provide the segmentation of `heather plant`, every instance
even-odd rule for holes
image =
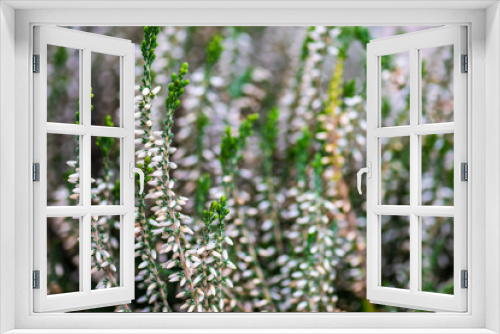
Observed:
[[[265,245],[263,251],[267,256],[271,256],[275,254],[283,254],[285,247],[279,219],[280,202],[277,198],[279,191],[279,185],[278,180],[274,174],[274,157],[277,145],[276,144],[279,132],[278,122],[279,116],[279,109],[275,107],[269,111],[260,128],[261,142],[260,147],[263,153],[262,174],[262,180],[256,187],[257,192],[262,194],[261,199],[258,204],[258,208],[262,211],[260,224],[262,232],[262,240]]]
[[[241,124],[238,129],[238,134],[234,136],[230,128],[226,127],[226,134],[222,139],[221,146],[220,161],[222,169],[222,187],[225,194],[233,199],[231,210],[234,214],[233,228],[231,231],[231,237],[239,241],[235,247],[239,270],[234,273],[233,278],[234,282],[238,284],[234,289],[237,294],[233,300],[231,306],[232,310],[248,311],[250,309],[261,309],[275,311],[274,304],[271,295],[266,277],[259,261],[254,239],[255,237],[246,222],[256,213],[254,208],[249,207],[246,202],[245,197],[241,195],[236,187],[236,182],[239,177],[238,164],[242,158],[242,154],[247,142],[248,138],[253,132],[253,124],[258,120],[258,115],[252,113]],[[249,296],[249,302],[242,301],[246,296]],[[243,272],[243,276],[239,271]]]
[[[208,192],[207,185],[209,181],[207,172],[209,164],[205,160],[206,150],[209,150],[205,131],[210,122],[210,118],[213,117],[213,105],[210,97],[214,88],[212,82],[212,72],[214,67],[218,61],[224,49],[222,43],[222,38],[219,34],[215,34],[208,42],[205,50],[206,60],[202,72],[202,77],[196,88],[199,90],[199,102],[196,109],[195,131],[196,137],[194,148],[195,152],[197,172],[198,178],[197,183],[202,186],[198,186],[196,196],[197,216],[200,220],[202,217],[202,208],[207,199]]]
[[[135,116],[139,118],[139,124],[136,124],[136,134],[140,136],[140,143],[144,149],[136,151],[138,162],[138,166],[145,174],[145,182],[150,185],[155,185],[154,173],[157,155],[159,151],[158,144],[158,134],[153,131],[152,112],[152,104],[160,90],[160,86],[154,87],[152,65],[156,58],[155,50],[158,45],[156,38],[159,32],[159,27],[144,27],[144,39],[141,45],[141,51],[144,62],[142,84],[139,88],[140,95],[136,96],[138,112]],[[158,237],[154,230],[157,222],[146,217],[147,205],[146,200],[151,198],[154,194],[150,189],[149,193],[136,194],[138,204],[136,220],[138,227],[137,241],[135,247],[137,256],[140,260],[137,268],[141,270],[135,280],[145,282],[138,286],[146,293],[137,299],[141,302],[145,302],[149,305],[147,309],[153,311],[161,311],[166,312],[171,310],[168,300],[167,284],[161,275],[162,269],[160,262],[159,264],[156,244]]]
[[[136,196],[135,246],[136,264],[136,298],[129,305],[102,309],[108,311],[159,312],[323,312],[396,310],[370,304],[366,299],[365,273],[366,251],[364,198],[355,192],[357,170],[365,165],[366,128],[364,67],[366,42],[382,33],[392,34],[397,30],[381,27],[157,27],[131,28],[127,33],[141,41],[137,59],[136,134],[136,165],[145,172],[145,192]],[[423,136],[422,141],[423,200],[429,205],[452,205],[453,153],[453,136]],[[452,253],[451,221],[437,218],[423,221],[423,285],[427,291],[451,291]],[[92,217],[92,287],[102,289],[119,285],[119,217]],[[77,261],[71,247],[77,246],[78,228],[71,218],[53,218],[49,226],[49,263],[51,292],[69,289],[75,284],[71,279]],[[423,117],[427,120],[446,121],[452,105],[448,88],[452,81],[449,50],[439,49],[441,63],[423,59],[422,70]],[[92,185],[92,204],[116,204],[119,199],[117,158],[119,141],[99,136],[94,142]],[[404,62],[395,55],[382,58],[381,75],[390,91],[399,94],[382,94],[382,116],[390,125],[405,121],[409,107]],[[384,142],[382,160],[384,199],[390,203],[407,196],[408,148],[402,140]],[[68,161],[62,173],[67,182],[49,197],[53,204],[76,205],[79,199],[79,157],[77,136],[75,152],[63,157],[56,150],[48,152],[50,159]],[[77,63],[65,50],[54,49],[53,76],[62,78],[49,94],[50,105],[55,108],[75,95],[69,78]],[[407,253],[385,246],[380,250],[399,266],[384,263],[383,284],[402,283],[408,274],[400,270],[407,260]],[[93,91],[97,97],[92,110],[106,126],[113,126],[112,110],[101,105],[105,92]],[[395,223],[386,225],[382,231],[391,238],[387,244],[402,244],[408,239],[404,229]],[[439,66],[446,79],[439,81],[434,74]],[[120,28],[108,27],[110,34],[125,34]],[[71,111],[67,119],[75,117],[74,103]],[[93,70],[92,76],[106,75]]]
[[[177,149],[172,145],[174,136],[173,132],[175,111],[180,105],[180,98],[190,81],[184,78],[188,71],[188,63],[183,63],[178,73],[172,73],[171,77],[172,81],[168,86],[168,95],[165,101],[166,114],[161,139],[157,139],[154,144],[159,149],[153,151],[158,154],[153,158],[155,170],[151,175],[155,178],[150,184],[156,187],[155,192],[150,192],[151,198],[156,200],[156,205],[151,208],[154,218],[149,221],[156,228],[153,234],[160,235],[167,242],[162,245],[160,253],[169,256],[169,260],[161,266],[167,270],[169,283],[179,282],[180,292],[176,294],[176,298],[186,298],[185,303],[179,309],[190,311],[222,311],[224,307],[222,291],[222,283],[226,282],[223,271],[228,263],[227,251],[223,250],[222,242],[224,230],[224,219],[227,214],[225,207],[225,198],[221,199],[221,204],[213,203],[209,212],[203,214],[204,224],[204,235],[201,246],[193,248],[191,244],[200,241],[195,239],[193,230],[188,226],[192,221],[190,217],[181,213],[182,207],[187,204],[188,198],[182,196],[178,196],[174,193],[175,181],[171,176],[171,171],[177,168],[177,164],[171,161],[171,156]],[[218,221],[219,231],[217,239],[212,235],[211,226],[214,220]],[[212,269],[215,273],[208,274],[206,264],[216,261],[216,265]],[[156,301],[158,294],[150,293],[149,304]],[[157,281],[148,286],[148,291],[154,290],[158,285]],[[218,262],[213,258],[218,256],[223,260]],[[217,242],[211,242],[209,238],[213,238]],[[215,210],[216,218],[212,215]],[[204,262],[199,258],[201,254]]]
[[[225,245],[232,246],[233,244],[231,239],[225,235],[225,220],[230,211],[226,207],[226,199],[223,195],[219,202],[213,201],[208,211],[204,209],[203,216],[203,220],[204,226],[202,239],[199,242],[200,247],[196,250],[196,256],[191,257],[199,263],[199,275],[197,278],[199,284],[196,290],[199,300],[197,306],[194,299],[188,301],[180,308],[187,308],[188,312],[194,310],[196,306],[198,312],[220,312],[225,310],[225,306],[230,299],[228,290],[234,286],[228,276],[231,269],[236,269],[234,265],[230,260]],[[189,294],[190,290],[185,290],[180,293],[182,296]]]
[[[220,78],[213,76],[213,72],[223,51],[222,40],[220,34],[215,34],[204,44],[202,52],[209,61],[202,64],[192,71],[190,83],[186,88],[185,104],[190,106],[190,113],[177,115],[176,122],[181,129],[175,136],[183,143],[176,155],[179,168],[173,174],[181,186],[189,191],[196,190],[195,201],[187,204],[187,209],[193,213],[193,219],[203,220],[203,209],[206,204],[210,205],[208,198],[208,188],[196,186],[202,181],[206,184],[208,176],[213,175],[216,167],[213,163],[215,156],[213,141],[213,133],[207,133],[207,129],[211,128],[210,120],[213,120],[216,112],[214,106],[217,102],[217,91],[221,85]],[[195,224],[194,228],[195,232],[202,224]]]

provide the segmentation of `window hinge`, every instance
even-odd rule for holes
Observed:
[[[468,271],[466,270],[461,270],[461,288],[463,289],[467,289],[468,287]]]
[[[468,56],[466,55],[461,55],[461,73],[468,73]]]
[[[33,73],[40,73],[40,55],[36,54],[34,54],[33,57]]]
[[[466,163],[461,163],[461,181],[468,181],[468,164]]]
[[[40,289],[40,271],[38,270],[34,270],[32,279],[33,281],[32,285],[33,289]]]
[[[33,181],[38,182],[40,181],[40,164],[38,163],[34,163],[33,166],[33,171],[32,169],[33,177]]]

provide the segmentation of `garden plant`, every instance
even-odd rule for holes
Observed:
[[[130,304],[88,311],[113,312],[283,312],[402,311],[406,310],[371,304],[366,298],[366,202],[356,191],[356,172],[365,165],[366,140],[365,85],[365,45],[374,37],[406,31],[401,27],[147,27],[80,27],[74,28],[131,39],[137,44],[135,114],[136,166],[145,172],[145,191],[136,195],[135,240],[135,298]],[[78,289],[78,219],[54,217],[48,221],[48,291],[53,294]],[[452,222],[437,217],[424,232],[423,280],[426,291],[452,292],[453,253]],[[453,205],[453,188],[443,188],[444,180],[453,180],[453,135],[449,136],[426,136],[422,144],[423,200],[432,205]],[[92,217],[92,282],[94,290],[119,286],[120,216]],[[78,123],[78,88],[70,83],[77,62],[65,47],[49,49],[48,112]],[[119,164],[120,139],[97,137],[93,139],[92,164],[92,204],[117,204],[120,200]],[[79,136],[65,143],[62,150],[49,150],[48,162],[54,164],[48,180],[48,200],[57,205],[77,205],[79,200]],[[409,280],[409,237],[403,218],[394,217],[382,223],[384,280],[389,286],[404,286]],[[92,64],[92,114],[103,126],[113,126],[120,121],[118,92],[112,90],[120,80],[116,64],[97,57]],[[448,86],[452,80],[449,50],[440,50],[438,56],[443,62],[423,62],[424,102],[428,118],[439,122],[453,106]],[[382,143],[382,184],[386,203],[396,204],[408,197],[409,143],[397,138]],[[394,125],[406,121],[409,114],[409,84],[405,79],[408,71],[400,55],[383,57],[382,70],[388,93],[382,96],[382,116]],[[444,71],[446,81],[435,79],[437,71]],[[49,137],[49,147],[63,144]],[[58,175],[63,175],[64,183],[58,182]]]

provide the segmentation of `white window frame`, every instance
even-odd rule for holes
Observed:
[[[367,46],[367,162],[371,169],[367,183],[367,299],[374,303],[427,310],[463,312],[467,310],[467,290],[461,287],[461,270],[467,270],[467,238],[466,234],[467,220],[467,182],[461,180],[461,163],[467,163],[467,133],[466,126],[467,104],[467,73],[461,73],[461,56],[467,54],[466,27],[450,25],[426,30],[373,40]],[[453,104],[453,122],[429,124],[422,124],[421,67],[421,49],[450,45],[453,47]],[[426,217],[453,217],[454,263],[453,268],[454,294],[435,293],[422,291],[422,261],[421,218]],[[422,149],[421,136],[429,134],[454,134],[454,206],[422,206],[421,201],[421,153]],[[382,127],[381,110],[381,57],[406,52],[409,57],[409,74],[410,98],[409,125]],[[409,216],[409,273],[409,289],[401,289],[381,286],[381,275],[384,270],[381,266],[382,261],[381,219],[383,215]],[[408,205],[383,205],[381,198],[382,194],[381,169],[381,138],[402,137],[409,137],[410,155],[409,159],[410,167],[410,201]]]
[[[39,55],[39,73],[33,74],[34,145],[34,162],[39,164],[39,181],[34,183],[33,188],[34,213],[33,217],[34,243],[33,269],[39,271],[39,289],[34,289],[34,312],[73,311],[111,305],[128,304],[134,297],[135,280],[134,235],[135,214],[134,201],[134,174],[129,170],[135,166],[134,141],[135,118],[134,111],[135,47],[129,40],[82,32],[66,28],[44,25],[34,27],[34,53]],[[79,217],[80,236],[79,249],[79,291],[75,292],[47,295],[47,217]],[[47,121],[47,45],[58,46],[78,50],[80,62],[79,71],[79,124],[66,124]],[[80,160],[80,202],[78,206],[47,206],[47,134],[80,136],[79,144]],[[112,216],[120,216],[120,249],[118,286],[106,289],[93,289],[91,282],[91,216]],[[120,123],[115,127],[108,127],[91,124],[91,58],[93,52],[119,57],[120,67],[118,91],[120,106]],[[110,137],[120,141],[120,205],[91,205],[91,139],[97,136]]]
[[[391,9],[395,2],[375,1],[334,1],[330,2],[300,1],[286,3],[281,1],[224,3],[214,1],[181,3],[177,2],[114,2],[105,0],[96,2],[7,1],[0,4],[0,42],[2,46],[0,57],[0,108],[0,270],[0,328],[2,332],[11,330],[15,333],[37,333],[49,328],[51,333],[77,333],[76,327],[90,333],[119,332],[138,333],[161,328],[163,333],[184,332],[235,332],[239,329],[253,329],[257,332],[279,332],[288,328],[287,332],[305,332],[338,333],[348,331],[352,333],[416,333],[410,328],[418,328],[420,333],[489,333],[500,332],[500,294],[499,227],[500,175],[498,168],[500,161],[499,109],[500,105],[500,14],[497,1],[429,2],[405,1],[397,3],[398,9]],[[31,276],[32,232],[33,213],[28,208],[32,207],[31,159],[32,155],[32,100],[25,98],[32,95],[31,59],[32,27],[37,24],[80,25],[336,25],[425,25],[457,24],[469,26],[469,68],[468,125],[470,162],[468,190],[471,196],[468,206],[468,234],[472,240],[468,245],[469,288],[468,292],[468,313],[367,314],[361,313],[331,314],[91,314],[33,314]],[[4,97],[15,96],[15,101]],[[141,10],[124,8],[149,8]],[[11,199],[13,188],[16,196]],[[12,148],[12,136],[16,144]]]

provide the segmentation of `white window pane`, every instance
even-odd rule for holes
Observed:
[[[47,206],[69,206],[81,204],[80,171],[81,167],[80,160],[80,136],[55,134],[47,134]]]
[[[422,124],[429,123],[453,122],[454,104],[454,98],[453,94],[454,90],[453,80],[454,68],[453,60],[454,52],[452,45],[423,49],[420,51],[421,59],[421,73],[422,77],[421,81],[422,111]]]
[[[80,50],[58,46],[47,45],[47,122],[70,123],[79,123],[79,112],[80,66]]]
[[[422,255],[422,281],[421,285],[422,291],[443,293],[450,294],[454,294],[454,283],[453,279],[454,263],[454,223],[453,218],[445,217],[421,217]]]
[[[80,250],[79,252],[81,219],[80,217],[53,217],[47,219],[47,295],[66,293],[81,291],[80,278]]]
[[[386,205],[410,205],[410,141],[408,136],[403,137],[380,138],[381,146],[381,204]]]
[[[92,99],[91,124],[103,126],[120,126],[120,57],[118,56],[92,52],[91,57],[92,66],[91,83],[93,97]]]
[[[121,204],[120,197],[120,139],[109,137],[92,137],[91,142],[91,152],[92,156],[91,161],[91,169],[92,205],[117,205]]]
[[[409,289],[410,273],[410,221],[408,216],[381,216],[381,286],[405,289]]]
[[[421,136],[422,153],[422,179],[421,183],[422,189],[422,205],[454,206],[454,134],[441,134],[439,135],[427,135]]]
[[[121,221],[121,216],[91,216],[91,242],[92,262],[91,266],[92,282],[92,289],[103,289],[116,287],[120,286],[120,247],[121,231],[120,229]]]
[[[381,99],[380,103],[381,121],[381,127],[394,126],[409,125],[410,73],[410,59],[409,52],[404,52],[399,54],[380,56],[381,68],[380,78],[381,84]]]

